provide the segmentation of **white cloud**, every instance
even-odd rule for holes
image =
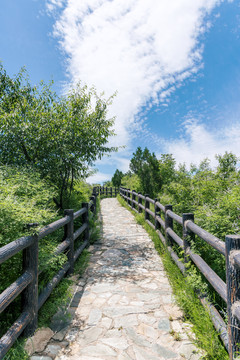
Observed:
[[[105,91],[107,97],[117,90],[118,94],[113,104],[110,115],[117,115],[115,128],[118,135],[114,140],[114,145],[129,145],[131,141],[131,131],[140,126],[135,119],[140,110],[149,100],[157,102],[166,100],[179,84],[198,70],[202,59],[202,47],[198,42],[199,35],[208,29],[208,23],[204,24],[204,16],[222,1],[218,0],[103,0],[48,0],[48,11],[55,11],[59,6],[59,10],[53,33],[59,39],[61,46],[68,58],[67,67],[70,78],[73,82],[81,80],[89,85],[95,85],[98,91]]]
[[[131,156],[133,154],[127,151],[123,151],[123,152],[125,156],[120,156],[122,155],[117,153],[115,154],[114,154],[110,157],[104,157],[100,160],[97,160],[95,163],[96,166],[101,165],[111,165],[112,169],[113,167],[113,172],[117,169],[123,172],[127,172],[129,169],[129,165],[130,161],[129,159]]]
[[[179,139],[175,139],[171,141],[165,142],[165,153],[172,153],[178,164],[179,163],[185,163],[189,166],[191,163],[198,164],[205,158],[209,158],[214,167],[217,163],[214,155],[218,154],[224,155],[225,151],[234,153],[235,155],[240,156],[240,122],[217,129],[219,130],[208,129],[207,126],[195,120],[192,120],[185,123],[183,131],[185,132]]]
[[[47,0],[46,3],[46,7],[48,12],[51,13],[62,7],[63,7],[64,3],[64,0]]]
[[[108,180],[111,180],[112,176],[112,174],[102,173],[100,172],[95,174],[91,176],[89,176],[86,180],[87,182],[91,184],[100,184]]]

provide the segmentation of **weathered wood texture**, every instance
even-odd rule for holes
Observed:
[[[75,231],[73,235],[74,241],[86,230],[88,226],[87,223],[85,223],[77,230]]]
[[[88,207],[88,203],[82,203],[82,207],[87,209],[86,210],[86,211],[83,215],[82,220],[83,218],[83,223],[84,223],[86,227],[85,228],[85,233],[84,231],[85,236],[84,237],[84,241],[85,241],[89,242],[90,236],[89,228],[89,224]]]
[[[23,237],[8,244],[0,248],[0,264],[4,262],[22,250],[26,248],[31,245],[34,241],[34,237],[32,236],[26,236],[28,237]]]
[[[146,199],[148,199],[148,195],[145,195],[145,219],[146,221],[150,219],[149,214],[147,210],[149,210],[150,204],[148,200]]]
[[[70,218],[70,222],[69,223],[65,225],[65,238],[67,238],[70,242],[69,246],[67,250],[67,256],[70,267],[67,273],[67,275],[71,275],[73,273],[74,269],[74,236],[73,238],[74,230],[74,225],[73,221],[74,217],[74,211],[71,209],[65,209],[64,212],[64,216],[68,216]]]
[[[218,332],[221,339],[227,350],[228,350],[229,344],[228,338],[227,327],[224,321],[219,313],[215,307],[208,301],[206,297],[202,296],[199,297],[202,304],[206,309],[208,311],[212,321],[215,327]]]
[[[142,213],[142,198],[143,198],[141,193],[138,193],[138,212],[141,213]]]
[[[205,241],[219,252],[225,256],[225,243],[219,239],[215,236],[209,233],[197,225],[190,221],[188,223],[187,221],[186,227]]]
[[[0,294],[0,313],[4,311],[11,302],[29,285],[33,279],[33,276],[31,272],[27,271],[25,271],[19,278],[6,289]]]
[[[168,211],[168,210],[172,211],[172,205],[166,205],[165,208],[165,232],[167,244],[170,246],[174,245],[173,244],[172,238],[170,237],[168,231],[167,233],[167,229],[172,229],[173,231],[173,219],[169,216]]]
[[[65,225],[71,221],[71,219],[67,216],[65,216],[65,217],[54,222],[48,225],[41,229],[38,235],[39,240],[43,238],[57,230]]]
[[[226,275],[227,283],[227,303],[228,325],[229,349],[230,360],[235,359],[239,353],[240,349],[240,322],[238,318],[234,314],[235,308],[239,307],[240,295],[239,285],[240,271],[239,267],[234,266],[231,256],[235,251],[240,250],[240,235],[227,235],[226,238],[226,261],[227,277]]]
[[[83,215],[86,211],[86,208],[83,208],[74,213],[74,220],[79,217]]]
[[[32,335],[37,328],[38,322],[38,255],[39,249],[38,242],[39,240],[37,235],[34,235],[34,241],[32,245],[31,245],[23,251],[23,271],[29,272],[32,276],[32,280],[24,290],[22,293],[22,312],[28,311],[30,315],[30,320],[26,327],[24,331],[25,336]]]
[[[134,189],[132,192],[132,209],[134,209],[135,211],[136,206],[135,205],[137,204],[136,199],[136,193]]]
[[[12,326],[9,329],[6,333],[0,340],[0,359],[3,359],[4,355],[6,355],[7,351],[11,348],[14,343],[21,334],[29,322],[31,317],[30,313],[27,311],[23,313],[22,313]]]
[[[189,254],[191,243],[191,241],[194,241],[195,237],[194,233],[187,228],[187,221],[191,221],[194,222],[194,214],[190,213],[184,213],[182,217],[183,231],[183,237],[184,255],[184,262],[186,263],[190,263]]]

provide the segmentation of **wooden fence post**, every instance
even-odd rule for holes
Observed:
[[[134,193],[136,193],[134,189],[132,192],[132,210],[133,209],[135,209],[135,203],[133,201],[137,200],[136,199],[136,194]]]
[[[168,210],[172,211],[172,205],[166,205],[165,208],[165,232],[166,242],[168,246],[172,246],[173,244],[173,242],[171,238],[167,233],[167,231],[166,233],[167,228],[173,229],[173,220],[172,218],[168,216],[167,212]]]
[[[110,187],[110,197],[112,197],[112,187]]]
[[[141,213],[142,213],[142,209],[139,205],[139,204],[142,205],[142,197],[141,199],[139,195],[141,195],[140,191],[138,194],[138,212]]]
[[[108,197],[108,187],[106,187],[106,197]]]
[[[97,195],[95,195],[94,198],[94,214],[96,214],[96,210],[98,209],[96,209],[97,203]]]
[[[145,194],[145,220],[149,220],[150,216],[148,212],[147,213],[146,209],[149,209],[150,204],[148,200],[147,201],[147,197],[149,197],[149,195],[147,194]]]
[[[32,245],[23,250],[23,274],[26,270],[31,273],[33,277],[33,279],[30,284],[26,287],[22,293],[21,299],[22,303],[22,312],[26,311],[30,313],[31,319],[24,331],[24,336],[28,337],[29,336],[33,335],[38,326],[38,254],[39,250],[38,243],[38,236],[33,234],[34,240]]]
[[[95,197],[93,194],[90,198],[90,202],[91,201],[94,203],[90,206],[90,210],[93,214],[95,210],[95,208],[94,210],[95,206]]]
[[[130,189],[128,189],[128,196],[129,200],[128,198],[128,204],[131,205],[131,198],[130,200],[131,194]]]
[[[225,243],[226,245],[226,272],[227,294],[227,303],[228,325],[228,332],[229,344],[228,349],[229,355],[231,360],[239,358],[240,344],[240,323],[238,319],[234,315],[234,309],[235,303],[240,301],[239,284],[240,286],[240,268],[234,264],[234,261],[231,255],[237,250],[240,250],[240,235],[227,235]]]
[[[184,260],[185,264],[189,263],[190,261],[189,257],[188,252],[190,249],[190,242],[191,240],[194,241],[195,237],[194,233],[188,230],[186,226],[186,221],[191,220],[193,223],[194,221],[194,214],[190,213],[185,213],[182,215],[183,223],[183,236],[184,254]]]
[[[69,216],[71,220],[70,221],[69,223],[65,225],[64,234],[65,232],[65,240],[67,237],[70,241],[70,244],[67,250],[67,255],[70,266],[69,270],[67,271],[67,275],[71,275],[73,273],[74,269],[74,241],[73,237],[74,231],[74,221],[73,217],[74,215],[74,211],[71,209],[65,209],[64,212],[64,216]]]
[[[157,206],[156,204],[158,201],[157,197],[155,200],[154,208],[155,212],[155,230],[156,230],[160,229],[160,225],[158,221],[156,220],[156,216],[160,216],[160,210]]]
[[[87,227],[84,234],[85,234],[84,238],[84,242],[85,241],[89,242],[90,237],[89,234],[90,236],[89,228],[89,224],[88,207],[88,203],[82,203],[82,208],[86,208],[87,211],[82,215],[83,224],[86,223],[87,225]]]

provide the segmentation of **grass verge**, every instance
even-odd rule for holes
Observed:
[[[202,305],[194,291],[193,287],[186,280],[178,268],[172,260],[170,256],[161,242],[157,234],[145,221],[143,214],[138,214],[131,210],[125,201],[118,195],[118,200],[122,206],[126,208],[135,216],[137,223],[143,226],[153,241],[156,249],[161,257],[170,283],[172,287],[176,302],[183,312],[186,320],[192,323],[192,330],[196,337],[192,340],[197,346],[205,351],[204,360],[229,360],[228,354],[218,335],[219,335],[215,329],[209,315]]]

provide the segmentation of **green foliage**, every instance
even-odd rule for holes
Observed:
[[[28,232],[25,224],[32,223],[39,223],[39,228],[59,218],[59,215],[55,208],[52,198],[56,191],[55,187],[50,187],[45,181],[41,180],[39,175],[35,172],[22,168],[6,166],[0,167],[0,245],[1,247],[12,241],[38,230],[34,229]],[[0,266],[3,274],[6,270],[8,274],[4,281],[1,281],[0,292],[9,284],[16,280],[16,277],[20,275],[21,267],[21,254],[15,256]],[[48,252],[55,245],[49,242]],[[40,246],[42,249],[43,245],[41,242]],[[54,244],[54,239],[52,236],[52,241]],[[7,271],[11,267],[11,272]]]
[[[63,198],[63,205],[64,209],[70,208],[74,210],[75,211],[79,210],[79,205],[83,202],[88,202],[90,197],[92,193],[92,186],[87,183],[83,180],[79,179],[74,182],[73,189],[70,196],[68,197]]]
[[[174,180],[175,180],[176,176],[175,166],[176,162],[172,155],[173,154],[161,154],[161,157],[159,161],[159,169],[162,186],[164,185],[168,185],[170,183]]]
[[[216,157],[219,163],[217,170],[218,170],[218,175],[224,179],[231,177],[235,172],[236,170],[236,166],[238,161],[238,157],[231,153],[225,152],[226,153],[222,156],[220,155],[216,155]]]
[[[121,181],[124,175],[122,171],[119,171],[117,168],[111,180],[112,183],[114,187],[120,187],[121,183]]]
[[[89,174],[89,166],[92,166],[94,161],[104,155],[117,150],[116,148],[107,146],[108,138],[114,134],[112,128],[114,119],[107,119],[107,108],[111,103],[112,97],[106,100],[99,96],[94,88],[89,90],[85,87],[81,87],[79,83],[64,96],[58,97],[51,89],[51,84],[47,85],[42,83],[37,87],[31,86],[26,72],[23,68],[12,80],[0,64],[0,164],[6,164],[26,166],[30,166],[36,170],[46,179],[57,187],[59,196],[58,204],[61,209],[63,205],[63,198],[69,196],[72,192],[74,181]]]
[[[130,168],[132,172],[138,175],[140,182],[142,194],[147,194],[152,197],[156,194],[157,190],[161,188],[162,184],[161,177],[159,171],[159,163],[154,153],[151,154],[147,148],[143,150],[139,147],[138,147],[132,158],[130,162]]]
[[[25,352],[24,347],[24,341],[22,338],[21,340],[17,340],[11,348],[3,358],[2,360],[29,360],[29,357],[27,353]]]
[[[103,181],[103,186],[106,187],[112,187],[113,186],[112,181],[105,181],[104,183]]]
[[[52,292],[50,296],[46,302],[39,311],[38,320],[38,326],[39,328],[43,327],[47,327],[51,324],[51,319],[58,309],[65,309],[71,297],[70,285],[74,284],[73,283],[72,281],[66,278],[64,278]]]
[[[88,250],[84,249],[82,253],[76,261],[74,265],[74,274],[78,275],[80,277],[82,276],[88,265],[89,260],[90,258],[90,254]]]
[[[136,190],[134,191],[139,192],[141,191],[141,187],[139,175],[133,174],[132,175],[128,173],[124,175],[121,181],[121,186],[122,186],[129,189]]]
[[[186,320],[191,322],[193,326],[192,330],[196,337],[195,344],[206,351],[204,359],[208,360],[223,359],[228,360],[229,358],[228,354],[221,342],[211,320],[209,315],[201,304],[194,291],[191,281],[185,281],[180,271],[177,267],[171,260],[170,256],[166,252],[163,257],[163,262],[168,274],[168,277],[173,289],[174,294],[177,302],[183,311],[185,316]]]

